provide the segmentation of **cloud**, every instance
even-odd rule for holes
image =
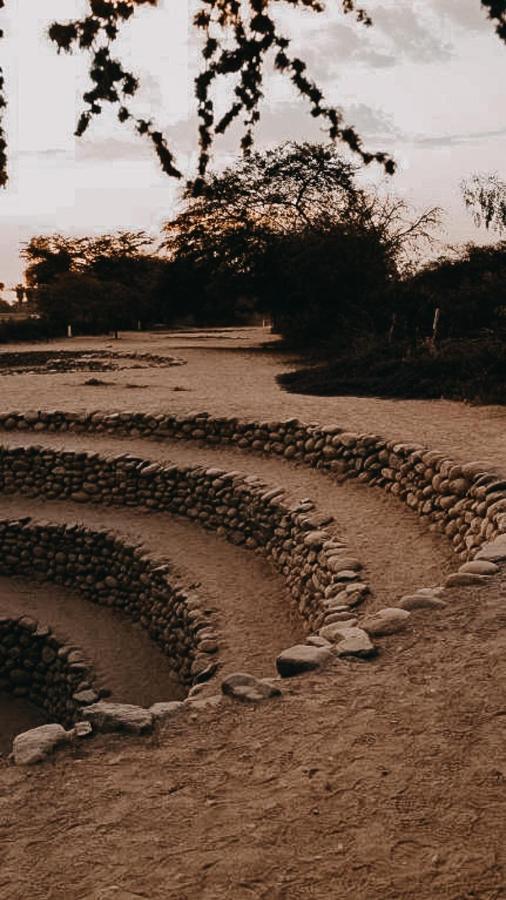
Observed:
[[[410,138],[406,136],[402,139],[408,143],[412,143],[422,147],[446,147],[457,146],[467,144],[481,143],[506,136],[506,127],[478,132],[466,132],[458,134],[446,135],[438,135],[428,136],[418,135]]]
[[[435,8],[422,8],[413,0],[403,0],[402,6],[388,1],[375,7],[370,3],[368,8],[374,24],[369,28],[328,17],[323,28],[319,27],[315,17],[312,33],[308,35],[308,21],[304,25],[304,34],[300,33],[299,40],[304,39],[304,44],[300,51],[314,73],[321,79],[338,73],[345,64],[357,64],[374,69],[392,68],[407,62],[425,64],[448,61],[453,56],[453,46],[442,34],[442,19]]]
[[[145,160],[151,158],[153,152],[147,140],[139,136],[133,136],[129,139],[125,138],[106,137],[95,139],[76,139],[75,150],[76,161],[92,161],[117,160]]]
[[[375,108],[363,103],[356,103],[349,106],[343,106],[343,110],[346,121],[353,125],[361,134],[369,138],[391,139],[395,137],[399,137],[401,133],[395,124],[393,117],[381,109]]]
[[[460,29],[475,32],[489,32],[494,29],[491,22],[487,17],[484,8],[480,5],[479,0],[430,0],[431,6],[435,14],[448,20]]]
[[[400,11],[398,5],[394,8],[385,6],[374,11],[373,16],[374,25],[382,34],[382,36],[391,46],[396,59],[419,63],[429,63],[445,61],[451,58],[453,50],[451,44],[443,39],[438,33],[439,29],[435,19],[422,13],[420,8],[404,3]]]

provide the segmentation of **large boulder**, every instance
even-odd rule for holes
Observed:
[[[44,761],[57,747],[71,740],[74,735],[74,730],[67,731],[59,724],[46,724],[17,735],[14,739],[12,750],[13,758],[16,765],[30,765]]]
[[[326,648],[307,645],[296,645],[281,652],[276,660],[276,666],[279,673],[282,677],[291,677],[308,671],[320,669],[329,663],[333,658],[332,652]]]
[[[82,709],[82,716],[92,724],[97,731],[108,732],[120,731],[138,734],[152,730],[154,714],[149,710],[135,705],[114,703],[101,701]]]
[[[362,628],[354,627],[344,627],[337,632],[334,639],[337,643],[335,649],[337,656],[342,658],[351,657],[366,659],[375,655],[377,651],[369,636]]]

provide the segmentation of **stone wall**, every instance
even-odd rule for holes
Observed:
[[[334,539],[323,527],[333,520],[316,515],[311,501],[289,503],[281,488],[270,488],[256,477],[199,466],[164,466],[127,455],[104,457],[94,453],[63,451],[32,446],[27,448],[0,448],[0,492],[97,504],[138,507],[183,515],[202,526],[215,531],[233,543],[264,552],[284,577],[299,614],[309,630],[320,627],[339,605],[355,606],[368,593],[368,586],[361,579],[359,561],[351,555],[344,544]],[[100,566],[100,581],[106,568],[105,563]],[[46,565],[46,554],[42,553],[42,565]],[[88,576],[95,576],[92,566]]]
[[[92,688],[92,674],[86,666],[79,651],[66,646],[59,641],[48,627],[41,626],[33,619],[26,617],[13,618],[1,617],[0,622],[0,689],[28,699],[47,712],[49,717],[67,725],[78,719],[83,706],[96,702],[98,695]]]
[[[483,544],[506,532],[506,480],[489,471],[483,463],[475,462],[460,465],[441,452],[416,445],[389,441],[377,435],[346,432],[337,426],[306,425],[295,419],[269,422],[250,422],[232,418],[217,418],[205,413],[192,413],[185,416],[143,414],[130,412],[110,414],[100,413],[79,414],[54,411],[0,414],[0,429],[103,434],[122,436],[194,440],[216,445],[231,445],[242,449],[281,457],[327,471],[338,480],[353,478],[388,491],[403,501],[423,520],[450,540],[456,553],[463,559],[471,559]]]
[[[161,566],[135,548],[106,532],[93,531],[82,526],[38,523],[22,520],[0,520],[0,575],[20,575],[52,582],[77,590],[95,603],[121,609],[134,621],[138,621],[169,658],[182,683],[189,686],[212,674],[216,667],[215,657],[210,655],[206,648],[211,646],[209,636],[213,624],[202,608],[202,603],[197,596],[170,583],[166,566]]]

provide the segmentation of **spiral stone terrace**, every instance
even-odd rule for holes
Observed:
[[[38,578],[77,590],[96,603],[121,609],[134,621],[138,621],[167,655],[182,684],[189,686],[212,675],[218,665],[205,649],[213,623],[202,608],[198,596],[172,585],[167,578],[167,566],[160,566],[133,547],[106,532],[93,531],[82,526],[32,522],[25,520],[0,520],[0,574],[8,576],[19,575]],[[88,676],[85,672],[82,677],[88,682]],[[85,684],[76,690],[85,690]]]
[[[3,616],[0,620],[0,690],[12,692],[16,697],[25,697],[47,712],[49,716],[68,726],[77,719],[83,706],[94,703],[99,696],[92,687],[92,674],[86,666],[79,651],[64,644],[52,633],[50,628],[40,625],[29,617],[12,618]]]
[[[83,452],[59,451],[33,446],[14,448],[0,448],[0,491],[10,494],[17,493],[32,497],[42,496],[52,499],[68,499],[81,503],[136,506],[183,515],[225,537],[234,544],[263,551],[284,576],[299,613],[309,630],[314,630],[333,620],[337,608],[343,605],[353,607],[363,600],[370,588],[360,577],[361,564],[344,545],[323,528],[332,518],[316,515],[311,501],[289,504],[281,488],[269,488],[256,477],[199,466],[164,466],[124,454],[111,458]]]
[[[196,440],[216,445],[234,445],[241,449],[278,456],[327,471],[338,480],[353,478],[391,493],[403,501],[435,530],[450,540],[455,551],[463,559],[473,558],[482,545],[506,532],[506,480],[489,471],[483,463],[475,462],[460,465],[440,452],[415,445],[389,441],[377,435],[350,433],[337,426],[306,425],[295,419],[272,422],[247,422],[234,418],[212,417],[204,412],[178,416],[166,414],[154,415],[130,412],[107,414],[102,412],[78,414],[55,411],[48,412],[0,413],[0,428],[8,431],[17,430],[105,434],[146,438]]]

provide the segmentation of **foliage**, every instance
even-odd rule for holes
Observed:
[[[425,266],[413,276],[396,287],[394,307],[398,316],[396,337],[414,342],[430,337],[435,309],[440,308],[441,316],[439,329],[441,339],[460,339],[495,334],[506,339],[506,241],[491,247],[480,247],[472,244],[466,245],[454,258],[441,258]]]
[[[242,152],[249,155],[253,142],[253,128],[259,120],[266,60],[272,56],[275,69],[289,78],[301,96],[309,102],[311,116],[323,119],[330,139],[343,142],[367,164],[374,160],[382,164],[388,173],[395,171],[395,163],[387,153],[365,151],[356,130],[345,123],[339,110],[326,104],[322,91],[307,73],[306,62],[290,54],[290,39],[280,31],[273,14],[275,0],[201,0],[201,5],[193,20],[193,25],[203,36],[201,70],[194,83],[199,121],[199,146],[198,177],[192,182],[196,193],[203,187],[215,135],[225,132],[236,119],[242,116],[244,128],[241,144]],[[132,122],[140,134],[146,136],[153,145],[163,171],[170,176],[180,179],[181,175],[165,137],[152,121],[137,117],[129,105],[138,88],[138,80],[112,53],[112,46],[123,24],[133,16],[137,8],[158,5],[158,0],[86,0],[87,9],[82,18],[52,25],[48,34],[60,51],[70,52],[76,49],[89,54],[91,87],[83,95],[85,106],[77,124],[76,135],[83,135],[93,117],[100,114],[105,103],[115,105],[119,122]],[[506,0],[477,0],[495,24],[498,37],[506,42]],[[5,101],[4,78],[0,67],[0,187],[5,186],[7,179],[6,139],[2,124]],[[222,82],[235,80],[233,101],[225,113],[217,118],[215,104]],[[353,0],[338,0],[343,14],[354,14],[357,20],[366,26],[372,25],[371,16]],[[303,8],[319,14],[325,9],[324,0],[286,0],[294,8]],[[0,10],[5,6],[5,0],[0,0]]]
[[[203,34],[202,67],[195,81],[195,91],[199,121],[199,140],[200,150],[196,191],[201,186],[207,170],[214,135],[224,132],[239,117],[243,118],[244,132],[241,142],[243,153],[248,154],[253,143],[253,129],[259,118],[259,105],[262,98],[263,74],[266,58],[272,56],[275,69],[288,76],[301,95],[309,101],[312,115],[325,121],[331,139],[343,141],[367,163],[375,160],[383,164],[387,171],[393,171],[393,162],[387,154],[364,152],[360,138],[353,128],[345,124],[341,113],[326,104],[321,89],[307,76],[305,63],[289,53],[290,41],[281,32],[270,12],[269,0],[249,0],[248,4],[236,0],[203,0],[193,20],[194,27]],[[91,57],[90,76],[93,86],[83,97],[86,107],[79,120],[77,134],[84,133],[93,116],[100,114],[104,103],[116,104],[118,119],[123,122],[131,120],[140,134],[146,135],[153,144],[163,170],[170,176],[181,177],[165,138],[149,120],[136,118],[129,104],[138,87],[138,81],[110,52],[122,24],[132,17],[136,7],[148,4],[154,6],[158,0],[88,0],[89,10],[82,19],[52,25],[49,34],[60,50],[69,51],[78,48],[89,52]],[[215,104],[223,80],[235,80],[233,101],[224,114],[217,118]],[[343,13],[355,13],[357,19],[367,25],[371,20],[362,9],[356,7],[355,0],[339,0]],[[324,7],[320,0],[288,0],[293,4],[320,13]]]
[[[320,355],[319,364],[280,376],[279,381],[287,390],[316,395],[360,395],[411,398],[446,398],[474,400],[481,402],[506,403],[506,241],[493,247],[465,246],[456,256],[442,258],[424,266],[418,272],[401,280],[393,279],[381,298],[380,315],[374,323],[364,318],[364,326],[359,335],[349,328],[349,342],[334,340]],[[440,311],[438,340],[434,340],[433,323],[436,308]],[[392,315],[390,328],[384,328],[387,316]]]
[[[476,174],[466,181],[462,182],[461,187],[466,207],[471,210],[474,219],[477,226],[484,224],[487,229],[491,229],[500,234],[506,230],[506,182],[496,174]]]
[[[11,320],[0,323],[0,344],[21,341],[46,340],[53,337],[62,336],[64,333],[64,326],[61,326],[44,319],[25,319],[21,320]]]
[[[7,157],[6,153],[7,149],[6,137],[3,125],[4,112],[6,107],[5,88],[5,83],[2,69],[0,66],[0,188],[4,187],[7,182]],[[0,11],[5,7],[5,0],[0,0]],[[0,28],[0,40],[3,36],[3,32]]]
[[[30,294],[44,318],[61,326],[68,324],[85,331],[101,331],[120,328],[136,328],[138,320],[144,321],[151,314],[150,305],[157,287],[162,264],[159,259],[145,251],[152,246],[153,240],[144,231],[132,232],[125,231],[96,237],[66,237],[60,234],[34,237],[22,251],[27,263],[25,275]]]
[[[289,320],[292,314],[300,322],[314,321],[328,313],[326,295],[336,296],[337,283],[358,278],[362,288],[349,290],[341,284],[341,293],[351,304],[351,294],[374,293],[373,275],[378,277],[378,290],[404,266],[407,255],[431,238],[431,229],[438,221],[438,210],[429,210],[413,221],[403,201],[359,188],[356,183],[357,168],[342,158],[334,145],[286,143],[271,150],[255,154],[218,174],[211,175],[198,198],[187,192],[184,209],[163,227],[164,237],[162,245],[169,257],[170,302],[206,316],[201,321],[214,322],[213,309],[221,322],[227,314],[233,317],[236,298],[255,300],[257,308],[276,314],[276,322],[293,333]],[[307,298],[307,311],[303,314],[304,290]],[[370,263],[370,276],[366,271],[365,260]]]
[[[431,354],[425,346],[419,345],[413,353],[406,355],[398,344],[391,345],[384,339],[374,341],[360,352],[357,348],[326,364],[303,368],[278,376],[278,380],[284,389],[291,392],[320,396],[369,396],[404,399],[449,399],[485,403],[506,404],[506,342],[490,338],[469,340],[449,341],[443,342],[437,355]]]
[[[395,277],[396,270],[387,248],[373,230],[343,223],[336,224],[320,230],[306,229],[292,235],[284,234],[273,237],[265,251],[261,264],[260,292],[262,305],[272,316],[274,330],[294,344],[309,346],[324,343],[336,350],[346,345],[359,333],[385,330],[388,324],[388,313],[382,300],[391,278]]]

